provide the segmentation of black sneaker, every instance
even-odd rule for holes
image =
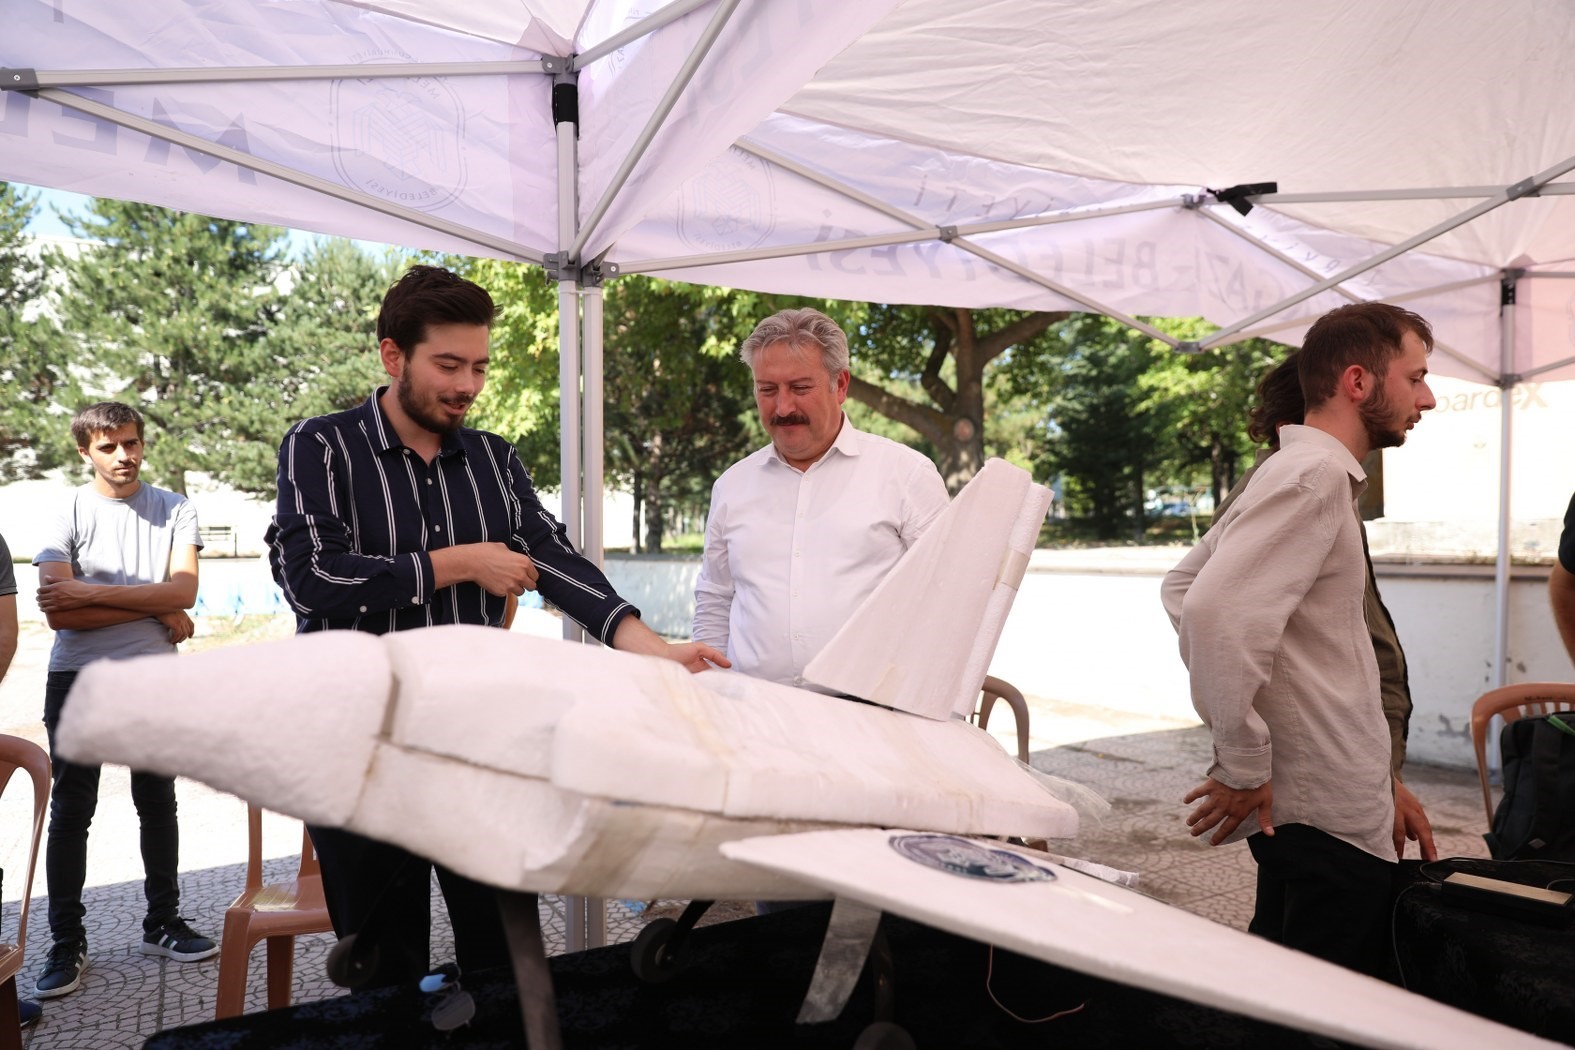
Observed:
[[[20,1022],[19,1028],[26,1029],[39,1022],[43,1012],[39,1004],[33,1000],[19,999],[17,1004]]]
[[[219,948],[215,941],[197,934],[184,919],[178,917],[155,930],[145,933],[140,946],[141,954],[163,956],[179,962],[193,962],[209,958],[218,953]]]
[[[56,940],[52,946],[44,969],[35,985],[35,994],[41,1000],[65,995],[77,989],[88,966],[87,948],[84,940]]]

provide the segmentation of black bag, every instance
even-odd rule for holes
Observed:
[[[1485,837],[1492,857],[1501,860],[1548,860],[1575,861],[1575,714],[1556,715],[1519,719],[1506,724],[1500,738],[1504,794],[1494,814],[1490,832]]]

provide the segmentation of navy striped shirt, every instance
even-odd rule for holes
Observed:
[[[502,625],[506,600],[469,581],[436,590],[429,550],[470,543],[501,542],[533,559],[539,572],[538,593],[608,645],[622,616],[639,612],[617,595],[603,574],[569,545],[564,528],[542,506],[514,447],[496,434],[465,428],[444,436],[439,453],[430,464],[402,443],[379,405],[380,388],[360,407],[302,421],[288,431],[279,450],[277,512],[267,534],[273,575],[298,617],[298,633],[347,628],[375,634],[445,624]]]

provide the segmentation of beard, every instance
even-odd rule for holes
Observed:
[[[400,382],[396,384],[396,395],[399,405],[410,419],[422,428],[439,435],[446,435],[456,432],[463,422],[463,416],[449,417],[431,410],[428,405],[418,401],[415,393],[408,384]],[[470,402],[465,401],[467,409]]]
[[[1373,394],[1358,405],[1359,416],[1366,432],[1370,448],[1374,450],[1403,445],[1408,435],[1403,420],[1398,419],[1392,402],[1381,386],[1375,388]]]

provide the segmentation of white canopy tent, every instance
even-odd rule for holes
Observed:
[[[8,0],[0,54],[0,178],[353,237],[544,263],[561,282],[565,519],[587,551],[601,550],[600,284],[628,272],[854,300],[1102,311],[1172,343],[1136,315],[1202,315],[1221,327],[1202,346],[1262,335],[1294,343],[1311,318],[1351,298],[1401,301],[1436,325],[1435,372],[1499,385],[1575,376],[1575,179],[1575,8],[1561,0],[1247,3],[899,0],[421,0]],[[1505,675],[1511,413],[1503,397],[1496,681]]]

